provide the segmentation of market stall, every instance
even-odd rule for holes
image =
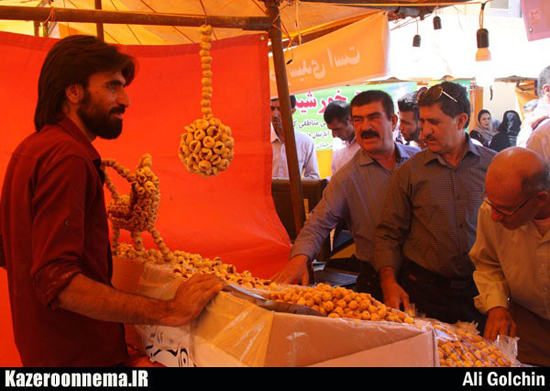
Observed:
[[[157,178],[162,199],[153,225],[167,247],[160,247],[158,237],[143,235],[143,244],[123,230],[121,240],[135,245],[127,254],[120,248],[114,248],[118,255],[130,255],[118,262],[140,259],[138,292],[164,298],[170,297],[170,290],[164,287],[161,294],[154,290],[147,291],[147,284],[174,283],[190,270],[196,272],[212,258],[216,264],[234,265],[231,269],[259,279],[266,279],[288,259],[290,243],[276,215],[270,195],[270,149],[268,143],[269,116],[266,105],[256,103],[269,100],[268,73],[268,50],[266,33],[216,40],[211,47],[213,86],[212,109],[223,122],[231,126],[235,149],[230,168],[216,176],[205,178],[190,171],[177,151],[185,127],[201,117],[201,96],[199,44],[162,47],[123,47],[124,51],[135,56],[140,64],[138,77],[129,89],[135,115],[128,116],[125,131],[117,143],[98,141],[97,147],[104,158],[112,158],[131,171],[143,168],[138,163],[148,154],[147,165]],[[316,317],[302,318],[308,315],[265,312],[224,292],[209,307],[201,322],[219,322],[227,308],[234,304],[236,318],[251,316],[263,323],[280,324],[282,328],[265,328],[272,333],[265,336],[272,344],[260,345],[268,350],[262,359],[244,360],[237,354],[227,363],[247,365],[337,365],[334,359],[356,355],[370,349],[361,364],[372,364],[380,346],[413,350],[412,361],[393,361],[394,365],[438,366],[436,328],[429,324],[418,328],[409,325],[407,315],[393,314],[374,300],[368,299],[378,309],[366,312],[370,318],[351,320],[329,319],[333,309]],[[35,98],[34,91],[40,64],[54,40],[1,33],[0,44],[7,60],[1,65],[5,81],[0,97],[0,106],[13,108],[5,117],[9,131],[2,147],[0,171],[2,175],[10,152],[32,128],[31,121]],[[345,334],[361,328],[367,341],[372,333],[379,333],[384,343],[319,356],[315,362],[303,355],[282,358],[269,350],[297,330],[309,330],[314,323],[320,336],[335,327]],[[270,33],[278,91],[283,109],[283,128],[290,137],[293,131],[277,5],[268,3]],[[295,148],[287,148],[291,180],[294,184],[292,195],[298,231],[305,218],[302,200]],[[201,332],[183,330],[182,338],[202,338],[205,354],[215,354],[220,347],[212,342],[208,325],[197,323],[189,327],[205,327]],[[287,302],[284,287],[266,292],[264,298],[274,302]],[[113,187],[123,194],[130,190],[122,175],[112,177]],[[299,352],[309,348],[313,342],[292,346],[291,352]],[[193,360],[208,365],[220,364],[196,355]],[[374,312],[389,324],[372,325]],[[159,249],[142,256],[138,243],[146,249]],[[488,359],[479,364],[499,364],[498,359]],[[189,264],[191,259],[199,259],[201,266]],[[151,350],[142,342],[140,347],[150,354]],[[174,274],[175,264],[180,266],[180,275]],[[250,340],[240,335],[247,348]],[[190,23],[202,24],[203,20],[196,19]],[[166,365],[173,365],[172,361],[159,361]],[[211,22],[223,26],[224,20]],[[387,364],[393,356],[387,352]],[[56,17],[64,18],[61,11]]]
[[[213,42],[215,93],[212,102],[218,116],[233,128],[237,151],[229,173],[206,180],[186,171],[177,154],[179,138],[184,131],[183,127],[201,116],[200,103],[200,83],[190,83],[200,79],[199,44],[172,46],[136,46],[123,49],[137,58],[140,64],[139,73],[147,76],[137,79],[130,89],[133,107],[138,107],[136,114],[124,128],[132,130],[121,137],[125,149],[103,142],[97,143],[103,157],[114,157],[124,167],[134,168],[144,153],[151,153],[155,172],[161,180],[170,184],[162,187],[162,205],[159,212],[158,225],[169,247],[212,257],[220,256],[244,269],[252,269],[257,274],[265,277],[278,270],[288,257],[290,245],[288,238],[274,210],[270,194],[270,150],[268,142],[269,117],[266,106],[259,103],[269,101],[267,78],[267,36],[263,33]],[[2,145],[1,180],[12,149],[29,133],[35,99],[35,85],[43,58],[55,40],[2,33],[2,50],[7,60],[2,63],[4,80],[1,99],[3,107],[16,107],[6,114],[6,123],[10,130]],[[203,16],[124,12],[54,8],[3,6],[0,15],[3,19],[28,20],[51,23],[67,22],[67,33],[79,33],[77,22],[123,25],[134,23],[148,25],[199,26],[206,21]],[[282,43],[282,28],[277,2],[267,2],[267,16],[246,18],[208,16],[208,23],[217,28],[242,29],[246,31],[269,31],[282,106],[285,133],[292,134],[292,127]],[[287,148],[295,222],[298,231],[305,219],[295,148]],[[126,190],[123,178],[115,177],[113,181],[122,193]],[[152,246],[155,239],[145,236],[145,246]],[[243,101],[249,103],[246,117],[242,115]],[[354,10],[355,14],[367,14],[372,11]],[[182,221],[192,229],[181,230]],[[126,231],[122,239],[132,240]],[[212,247],[212,238],[216,238],[216,247]],[[21,76],[13,78],[15,70]],[[6,336],[10,346],[10,332]],[[262,254],[260,262],[257,258],[258,253]],[[156,143],[149,142],[154,136]]]
[[[256,103],[268,101],[267,56],[267,35],[261,34],[227,39],[213,43],[211,53],[215,59],[212,65],[215,93],[212,98],[212,107],[223,122],[232,128],[237,151],[231,164],[231,169],[216,177],[204,178],[188,171],[178,155],[180,137],[186,125],[201,117],[201,97],[199,44],[174,46],[138,47],[127,47],[123,49],[137,58],[139,63],[139,76],[129,90],[136,115],[125,124],[125,131],[117,145],[103,141],[96,144],[103,157],[115,159],[124,166],[134,169],[145,153],[152,154],[153,169],[160,179],[162,199],[157,227],[164,237],[164,241],[171,249],[199,253],[206,257],[221,256],[243,269],[254,269],[257,274],[266,277],[278,270],[288,258],[290,243],[287,235],[277,217],[270,194],[270,148],[268,143],[269,115],[267,107]],[[55,40],[5,33],[1,33],[2,52],[6,61],[2,62],[3,87],[1,94],[2,107],[14,108],[6,112],[6,129],[2,150],[1,172],[3,176],[11,152],[20,141],[32,131],[32,120],[36,96],[36,85],[41,63]],[[129,192],[129,185],[115,171],[113,182],[121,194]],[[152,237],[144,235],[146,248],[154,246]],[[131,242],[130,233],[124,232],[121,239]],[[1,334],[8,339],[5,345],[11,345],[10,332]],[[11,332],[9,317],[2,327]],[[250,107],[243,116],[243,102]],[[3,302],[7,302],[4,289]]]
[[[152,363],[173,367],[201,366],[228,367],[286,367],[290,366],[371,367],[517,367],[515,339],[504,338],[492,343],[483,339],[476,330],[476,325],[470,323],[446,324],[434,319],[418,317],[388,307],[370,295],[321,283],[313,287],[276,284],[256,277],[247,272],[241,273],[232,265],[198,257],[188,257],[185,262],[174,262],[166,264],[145,264],[122,258],[115,259],[115,264],[119,271],[114,283],[120,290],[162,299],[172,298],[181,280],[199,272],[215,273],[227,286],[205,309],[201,316],[190,324],[179,328],[158,326],[128,326],[127,331],[129,342],[147,356]]]

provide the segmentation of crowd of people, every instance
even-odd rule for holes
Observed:
[[[533,99],[523,106],[524,119],[514,110],[505,111],[501,120],[494,119],[490,111],[486,109],[480,110],[477,114],[477,121],[474,125],[471,120],[472,129],[468,133],[473,142],[498,152],[510,147],[516,146],[525,147],[534,130],[550,116],[550,107],[546,108],[544,102],[539,106],[539,99]],[[332,151],[331,173],[334,173],[347,163],[360,148],[356,141],[355,134],[351,118],[349,103],[343,100],[335,100],[328,104],[323,115],[326,126],[331,131],[334,138],[338,138],[342,141],[343,147]],[[417,92],[411,92],[397,99],[397,108],[398,122],[394,131],[398,133],[395,141],[424,150],[426,146],[418,124]],[[271,140],[273,152],[273,162],[272,177],[277,178],[288,178],[288,172],[279,104],[278,98],[273,98],[271,102]],[[313,139],[302,132],[295,131],[295,140],[300,173],[303,178],[320,179],[320,172],[315,152],[315,147]],[[296,96],[290,95],[292,114],[296,111]],[[531,145],[542,142],[535,135],[531,140]],[[541,80],[550,78],[541,73]],[[539,145],[539,151],[545,147]]]
[[[469,132],[470,137],[478,141],[484,146],[499,152],[507,148],[515,146],[523,147],[527,147],[527,143],[533,132],[536,128],[548,118],[550,112],[546,106],[544,98],[540,99],[533,99],[527,102],[523,107],[524,120],[522,120],[519,114],[514,110],[508,110],[504,112],[503,117],[501,121],[494,121],[490,112],[485,109],[479,111],[477,117],[477,126]],[[543,72],[540,76],[540,82],[544,82],[550,77]],[[531,140],[531,145],[540,142],[535,135]],[[543,91],[539,91],[539,96],[543,96]],[[539,149],[544,148],[539,145]]]
[[[537,108],[528,114],[523,126],[516,111],[507,111],[495,132],[490,112],[483,110],[477,116],[479,126],[468,134],[471,114],[466,88],[448,81],[399,98],[397,114],[391,97],[383,91],[372,90],[359,93],[350,102],[347,116],[342,116],[340,121],[353,126],[355,139],[360,148],[332,177],[319,204],[311,213],[293,245],[289,263],[272,278],[277,282],[310,284],[309,265],[332,230],[342,221],[348,226],[356,244],[355,258],[361,265],[355,289],[383,299],[390,307],[409,309],[412,303],[420,314],[450,323],[461,321],[474,322],[487,339],[494,340],[498,335],[519,336],[519,358],[523,363],[550,366],[550,310],[548,306],[550,281],[548,247],[550,239],[550,142],[544,107],[550,100],[550,66],[539,77],[540,92]],[[525,148],[516,146],[522,139],[520,128],[529,130]],[[400,142],[392,136],[397,125],[401,133]]]
[[[362,264],[355,289],[384,300],[390,307],[409,309],[413,303],[419,313],[447,322],[474,321],[489,340],[501,335],[519,336],[519,360],[531,364],[550,366],[550,275],[549,271],[550,217],[550,124],[547,120],[550,97],[550,66],[541,73],[538,105],[523,128],[526,148],[513,146],[509,134],[520,127],[515,115],[505,116],[500,127],[508,136],[510,146],[498,153],[490,147],[497,133],[488,142],[490,115],[479,114],[479,135],[485,141],[476,141],[465,132],[471,116],[467,92],[461,85],[447,81],[399,99],[397,114],[391,95],[379,90],[361,91],[346,105],[327,107],[325,120],[335,136],[344,140],[347,149],[336,160],[338,167],[294,243],[289,262],[273,277],[273,281],[310,283],[308,265],[316,256],[322,243],[339,222],[346,222],[356,243],[356,259]],[[130,102],[125,89],[135,77],[135,59],[93,37],[76,35],[58,41],[46,56],[39,78],[34,132],[15,149],[6,171],[0,205],[0,266],[7,268],[15,340],[24,366],[116,366],[127,360],[123,323],[178,326],[190,323],[223,287],[215,276],[198,275],[181,284],[172,300],[161,300],[123,293],[111,287],[112,267],[100,156],[92,144],[96,137],[114,139],[122,133],[122,117]],[[275,176],[286,176],[285,143],[278,101],[271,101]],[[319,178],[314,148],[296,132],[296,144],[301,174]],[[404,142],[396,142],[393,131],[399,126]]]
[[[521,119],[519,114],[513,110],[507,110],[503,115],[502,121],[498,122],[498,126],[495,128],[491,113],[487,109],[483,109],[478,112],[477,119],[477,127],[469,131],[470,137],[478,141],[484,146],[499,152],[506,148],[517,145],[517,139],[521,125]]]

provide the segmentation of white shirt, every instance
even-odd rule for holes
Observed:
[[[304,178],[320,179],[320,176],[314,142],[310,136],[299,131],[295,131],[296,147],[300,172]],[[271,143],[273,152],[272,173],[272,177],[277,178],[288,178],[289,176],[285,145],[277,135],[272,126],[271,129]]]
[[[349,142],[342,140],[344,147],[339,149],[333,149],[331,169],[333,175],[354,156],[357,151],[361,149],[361,148],[354,137],[351,142]]]
[[[491,207],[484,202],[479,210],[476,241],[470,252],[470,257],[475,265],[474,279],[478,288],[480,295],[475,298],[476,307],[484,313],[497,305],[508,309],[508,298],[546,319],[550,319],[550,233],[547,229],[543,236],[533,221],[515,230],[508,230],[499,223],[495,223],[491,218]]]
[[[550,120],[546,119],[539,124],[534,131],[529,126],[522,126],[518,135],[517,144],[515,144],[538,152],[548,161],[550,161]],[[537,107],[531,115],[539,116],[543,114],[550,115],[550,102],[547,102],[546,99],[540,99]]]
[[[526,146],[527,142],[533,131],[532,127],[526,124],[524,118],[524,120],[520,128],[516,141],[516,146],[526,148]],[[533,113],[529,114],[533,116]]]

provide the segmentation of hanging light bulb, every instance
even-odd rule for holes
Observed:
[[[487,29],[483,28],[483,22],[484,10],[486,3],[483,3],[481,7],[480,18],[480,29],[478,29],[476,34],[477,46],[478,49],[476,53],[475,72],[475,76],[477,84],[482,87],[486,87],[490,86],[494,83],[493,66],[492,68],[491,54],[489,50],[489,33]]]
[[[438,52],[440,48],[442,40],[442,24],[440,16],[437,15],[438,9],[435,10],[435,15],[433,19],[433,26],[434,30],[432,35],[433,39],[434,46],[436,51]]]
[[[489,50],[489,34],[488,30],[484,28],[478,29],[476,34],[477,44],[478,49],[476,53],[476,62],[487,61],[491,61],[491,54]]]
[[[421,55],[420,50],[421,42],[421,38],[419,34],[416,34],[413,38],[413,42],[411,54],[411,59],[416,62],[420,60]]]
[[[418,34],[416,34],[413,38],[413,47],[416,48],[420,48],[421,44],[421,36]]]
[[[412,46],[411,57],[412,61],[417,62],[420,60],[421,55],[420,51],[421,43],[421,36],[419,35],[418,26],[418,20],[417,23],[417,32],[415,36],[413,38],[413,42]]]
[[[439,16],[435,16],[433,20],[433,24],[434,30],[438,30],[442,29],[442,27],[441,18]]]

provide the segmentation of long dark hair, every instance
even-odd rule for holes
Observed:
[[[108,44],[92,36],[80,35],[74,35],[61,40],[54,45],[47,55],[42,67],[38,84],[38,99],[34,119],[36,132],[40,130],[43,126],[58,123],[65,97],[65,89],[74,84],[78,84],[86,88],[90,76],[98,72],[113,72],[120,71],[126,80],[126,86],[131,83],[135,75],[137,63],[134,58],[126,54],[119,52],[117,47]]]

